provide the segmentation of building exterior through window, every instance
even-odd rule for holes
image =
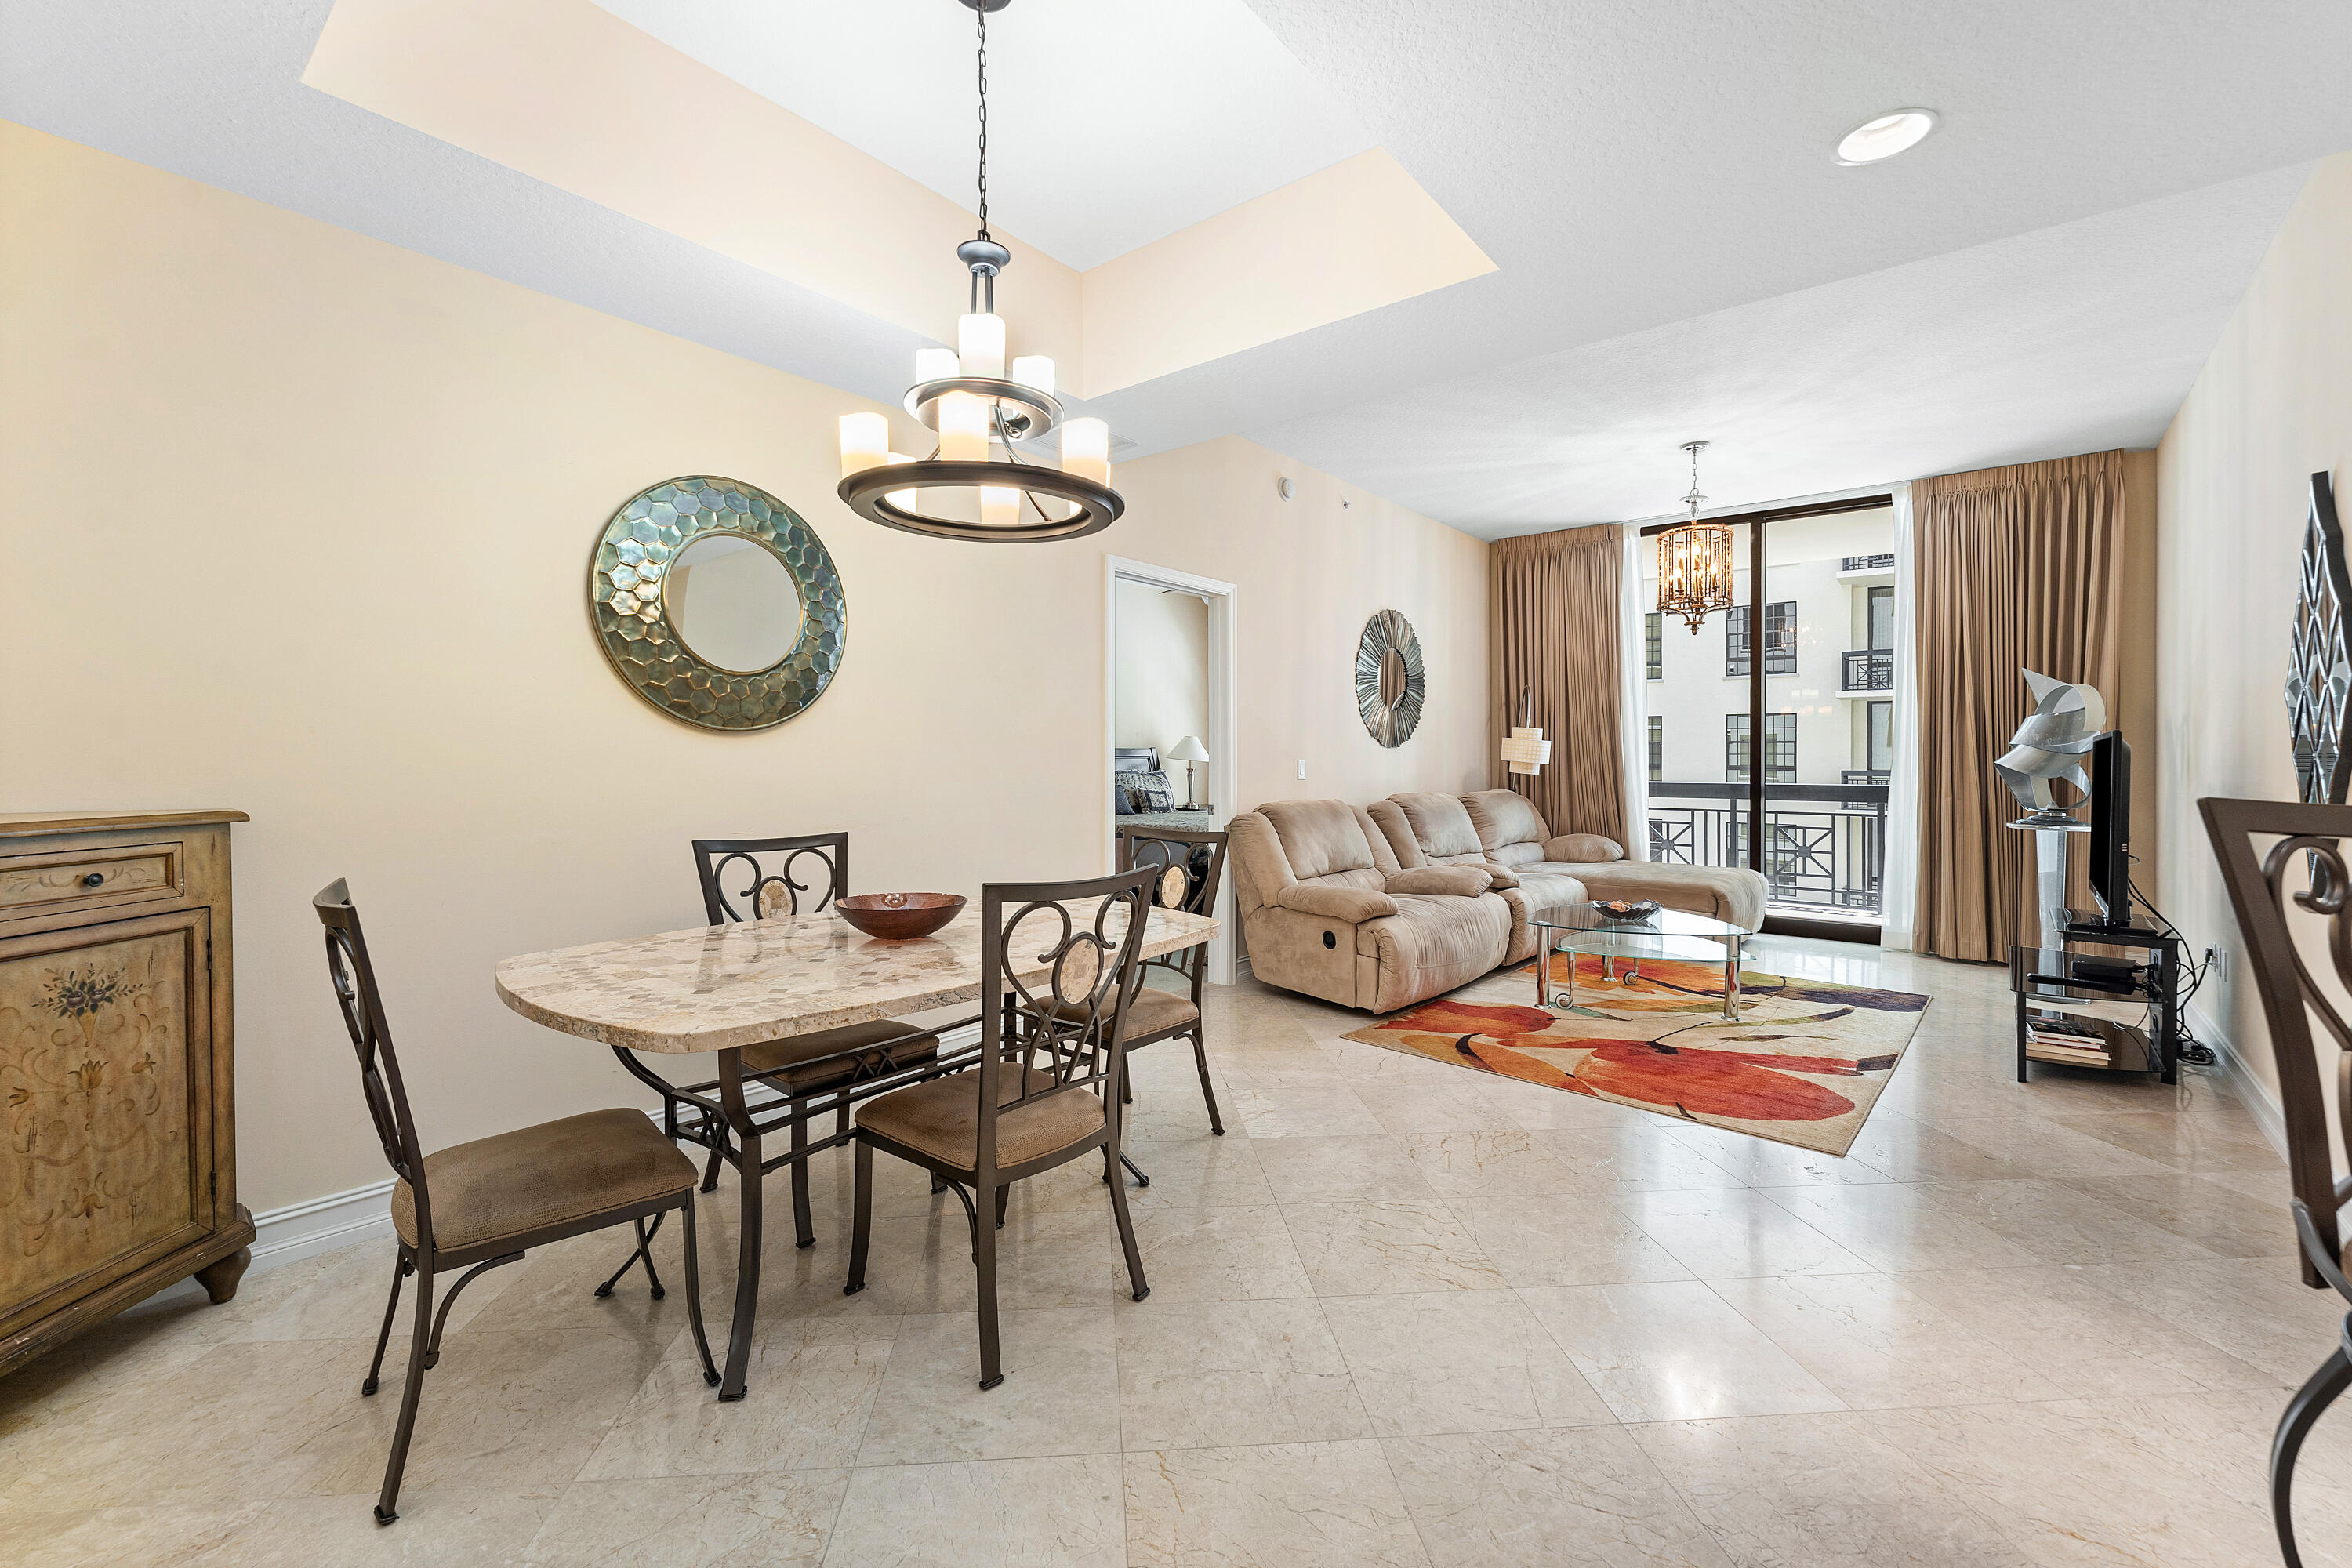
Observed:
[[[1877,918],[1895,722],[1893,512],[1881,508],[1825,516],[1779,520],[1764,524],[1767,579],[1761,638],[1750,637],[1750,524],[1735,525],[1736,607],[1706,618],[1696,636],[1664,637],[1656,616],[1646,623],[1649,809],[1653,858],[1698,864],[1750,864],[1749,726],[1761,718],[1767,791],[1762,859],[1772,909],[1807,915]],[[1765,678],[1763,712],[1751,713],[1749,662],[1760,639]],[[1643,552],[1644,595],[1655,604],[1655,552]]]

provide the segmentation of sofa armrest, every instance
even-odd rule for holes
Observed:
[[[1292,883],[1277,893],[1276,901],[1282,907],[1313,916],[1353,924],[1398,913],[1396,903],[1384,892],[1361,888],[1320,886],[1307,883]]]
[[[1486,892],[1493,884],[1493,878],[1482,866],[1456,865],[1418,867],[1390,875],[1385,885],[1388,893],[1475,897]]]
[[[1556,836],[1544,843],[1545,858],[1549,861],[1570,863],[1611,862],[1626,858],[1622,846],[1612,839],[1598,834],[1580,833]]]
[[[1519,879],[1512,868],[1496,862],[1488,861],[1481,868],[1489,875],[1491,887],[1496,889],[1513,889],[1520,885]]]

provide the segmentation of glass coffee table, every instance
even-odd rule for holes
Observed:
[[[1580,902],[1534,911],[1528,920],[1538,934],[1537,974],[1538,1005],[1557,1012],[1579,1005],[1572,962],[1564,999],[1554,999],[1549,961],[1556,952],[1601,956],[1608,977],[1631,985],[1639,976],[1639,965],[1643,960],[1720,963],[1724,971],[1724,1018],[1734,1022],[1739,1017],[1742,943],[1756,932],[1746,928],[1685,911],[1664,908],[1634,921],[1611,915],[1592,902]]]

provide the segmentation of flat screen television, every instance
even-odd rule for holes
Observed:
[[[2110,930],[2126,928],[2132,924],[2129,866],[2130,749],[2118,731],[2109,731],[2095,737],[2092,745],[2090,776],[2090,884],[2102,910],[2102,924]]]

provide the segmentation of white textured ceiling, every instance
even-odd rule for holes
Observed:
[[[1069,267],[1084,270],[1377,145],[1344,102],[1299,65],[1242,0],[1024,0],[990,18],[991,219]],[[976,201],[975,15],[949,0],[595,0],[604,9],[970,209]]]
[[[1237,431],[1482,535],[1666,510],[1682,489],[1676,440],[1712,437],[1706,489],[1722,508],[2154,437],[2189,385],[2312,159],[2352,146],[2352,102],[2314,64],[2352,58],[2352,7],[2336,0],[1253,0],[1256,15],[1499,266],[1496,273],[1097,398],[1089,408],[1148,451]],[[0,115],[872,396],[895,402],[911,334],[299,85],[330,1],[0,0]],[[1907,103],[1937,109],[1943,129],[1909,154],[1860,170],[1830,162],[1834,139],[1870,114]],[[889,55],[825,62],[853,89],[882,91],[897,64]],[[937,7],[959,31],[970,16],[952,0],[906,0]],[[1131,133],[1118,103],[1095,118]],[[1181,33],[1188,7],[1166,5],[1166,27]],[[711,9],[754,11],[756,0],[710,0]]]

